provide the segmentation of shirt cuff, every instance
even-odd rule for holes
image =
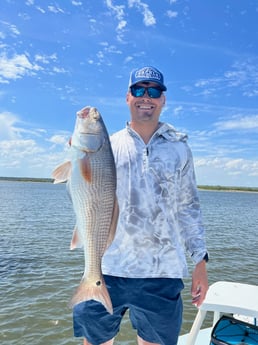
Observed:
[[[209,259],[209,255],[207,250],[199,252],[196,252],[191,255],[192,261],[196,264],[197,264],[203,260],[205,260],[207,263]]]

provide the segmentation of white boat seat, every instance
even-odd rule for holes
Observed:
[[[207,312],[214,312],[213,320],[213,324],[215,324],[223,313],[235,314],[239,314],[258,319],[258,286],[239,283],[219,281],[210,286],[205,299],[199,309],[190,332],[187,338],[186,345],[194,345],[199,331],[201,327]]]

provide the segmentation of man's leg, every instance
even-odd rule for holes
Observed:
[[[138,345],[156,345],[163,344],[176,345],[182,321],[182,301],[180,293],[183,287],[183,283],[181,279],[163,278],[142,278],[144,279],[133,280],[135,287],[131,287],[134,293],[130,302],[129,316],[133,326],[133,328],[137,330],[138,338]]]
[[[141,337],[137,336],[138,345],[161,345],[157,343],[151,343],[143,340]],[[104,343],[101,345],[113,345],[114,339],[111,339],[111,340]],[[83,344],[84,345],[91,345],[85,338]]]
[[[141,337],[137,336],[138,345],[161,345],[157,343],[154,343],[148,342],[142,339]]]
[[[112,339],[102,344],[103,345],[113,345],[114,339]],[[85,338],[83,344],[84,345],[91,345],[91,343],[89,343]]]

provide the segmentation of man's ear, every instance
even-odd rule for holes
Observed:
[[[166,102],[166,98],[164,94],[163,95],[163,106],[164,106]]]
[[[129,90],[126,95],[126,102],[128,105],[129,95]]]

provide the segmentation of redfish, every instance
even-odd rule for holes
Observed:
[[[103,304],[107,311],[112,314],[112,303],[101,272],[101,263],[102,257],[107,247],[113,240],[117,223],[118,213],[118,207],[116,197],[116,170],[112,151],[108,133],[106,127],[100,114],[96,108],[87,106],[78,112],[74,130],[71,141],[70,156],[72,158],[56,168],[53,172],[54,183],[58,183],[67,181],[67,185],[76,217],[76,223],[71,244],[71,250],[82,245],[84,249],[85,265],[84,273],[81,282],[70,303],[72,307],[77,304],[89,300],[95,300]]]

